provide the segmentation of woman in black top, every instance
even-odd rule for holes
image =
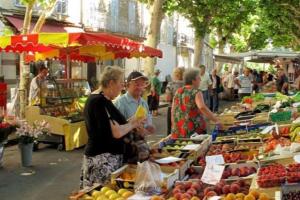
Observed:
[[[121,68],[117,67],[106,67],[100,78],[100,88],[90,95],[86,103],[84,111],[85,122],[88,135],[88,142],[86,146],[82,169],[80,187],[82,188],[93,185],[95,183],[105,184],[109,182],[110,174],[122,166],[123,162],[124,147],[125,145],[124,140],[124,136],[132,130],[143,125],[143,120],[139,120],[133,119],[128,122],[125,118],[113,104],[111,100],[118,96],[124,86],[123,83],[123,72]]]

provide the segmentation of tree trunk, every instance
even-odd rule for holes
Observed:
[[[218,30],[217,32],[218,38],[218,54],[224,54],[225,43],[226,43],[225,39],[223,37],[222,30]]]
[[[204,37],[196,36],[195,36],[194,53],[194,67],[201,66],[199,65],[203,64],[203,58],[202,54],[203,56],[204,41]]]
[[[28,34],[28,33],[30,29],[31,20],[32,16],[33,9],[35,2],[35,0],[31,0],[33,1],[29,1],[26,7],[26,11],[25,13],[23,25],[22,34]]]
[[[224,54],[225,43],[223,39],[223,35],[221,30],[219,30],[217,31],[218,41],[218,54]],[[220,73],[222,69],[224,63],[222,62],[218,62],[216,66],[217,72]]]
[[[32,33],[37,33],[41,31],[41,29],[44,24],[47,17],[48,16],[51,14],[57,2],[57,0],[51,0],[49,3],[49,4],[43,11],[35,25],[32,31]]]
[[[145,44],[151,47],[156,48],[157,48],[158,43],[160,34],[160,29],[164,14],[162,7],[165,0],[154,0],[150,8],[151,20],[148,33],[147,35],[147,39],[145,42]],[[149,58],[149,57],[145,59],[144,64],[144,70],[146,75],[149,76],[153,75],[154,71],[155,59],[153,58]]]
[[[19,107],[20,109],[18,114],[21,119],[25,118],[25,108],[27,104],[27,98],[26,87],[28,79],[25,77],[27,77],[26,70],[27,72],[24,62],[24,57],[25,57],[24,53],[21,53],[20,56],[20,65],[19,74],[20,72],[19,79],[20,79],[19,86],[19,103],[20,101]],[[29,1],[26,7],[26,11],[25,13],[23,25],[22,34],[28,34],[29,30],[30,30],[31,20],[33,9],[35,2],[35,0],[31,0],[33,1]]]

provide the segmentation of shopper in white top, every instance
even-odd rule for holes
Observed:
[[[39,74],[35,77],[32,80],[30,86],[28,101],[29,101],[29,105],[35,105],[40,104],[40,92],[42,87],[45,87],[46,82],[46,78],[48,74],[48,70],[45,66],[44,63],[40,63],[38,67],[39,67]]]
[[[200,65],[199,67],[200,71],[200,78],[201,80],[199,89],[201,90],[203,95],[204,101],[208,108],[209,106],[210,108],[210,91],[212,86],[212,82],[210,77],[208,73],[206,71],[206,67],[204,65]]]
[[[239,76],[235,81],[235,82],[239,87],[238,93],[240,98],[243,98],[245,96],[250,96],[252,92],[252,86],[253,80],[250,74],[250,72],[249,68],[245,68],[242,75]]]

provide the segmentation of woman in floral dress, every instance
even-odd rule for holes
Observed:
[[[198,69],[190,69],[185,71],[184,76],[184,86],[178,89],[175,94],[172,106],[172,138],[188,138],[195,133],[202,134],[206,134],[206,123],[204,117],[220,125],[218,118],[213,114],[205,104],[203,98],[201,91],[198,89],[200,85],[200,73]]]

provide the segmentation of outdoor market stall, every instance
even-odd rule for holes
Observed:
[[[70,62],[74,60],[85,62],[94,62],[98,60],[110,60],[123,58],[144,57],[162,57],[162,51],[144,45],[126,38],[120,37],[105,33],[42,33],[36,34],[5,36],[0,37],[0,49],[6,51],[32,53],[27,55],[26,60],[41,60],[54,58],[66,61],[67,80],[54,80],[51,76],[48,82],[50,82],[49,87],[41,89],[40,103],[36,106],[27,106],[25,114],[28,122],[32,124],[35,120],[44,119],[50,123],[52,132],[65,147],[67,151],[84,145],[87,141],[87,135],[85,125],[81,115],[84,103],[88,88],[86,88],[87,82],[83,80],[70,80]]]
[[[160,200],[180,200],[185,199],[192,200],[207,199],[244,200],[261,200],[276,199],[287,200],[299,198],[300,166],[300,123],[298,110],[300,100],[299,93],[292,96],[287,96],[277,93],[271,99],[268,95],[255,95],[246,98],[240,103],[227,110],[234,109],[235,113],[231,124],[221,130],[216,130],[210,135],[204,135],[188,138],[180,138],[175,140],[167,137],[152,146],[152,161],[160,166],[161,172],[145,170],[140,174],[141,166],[146,164],[130,165],[124,166],[112,174],[110,185],[90,187],[71,196],[70,199],[99,199],[103,200],[112,198],[133,200],[137,199]],[[155,193],[153,179],[157,173],[162,176],[159,192]],[[257,114],[264,114],[260,123],[253,120]],[[245,111],[254,113],[250,115],[243,115]],[[144,188],[140,189],[142,181]],[[273,98],[277,101],[269,101]],[[220,119],[225,118],[221,114]]]

